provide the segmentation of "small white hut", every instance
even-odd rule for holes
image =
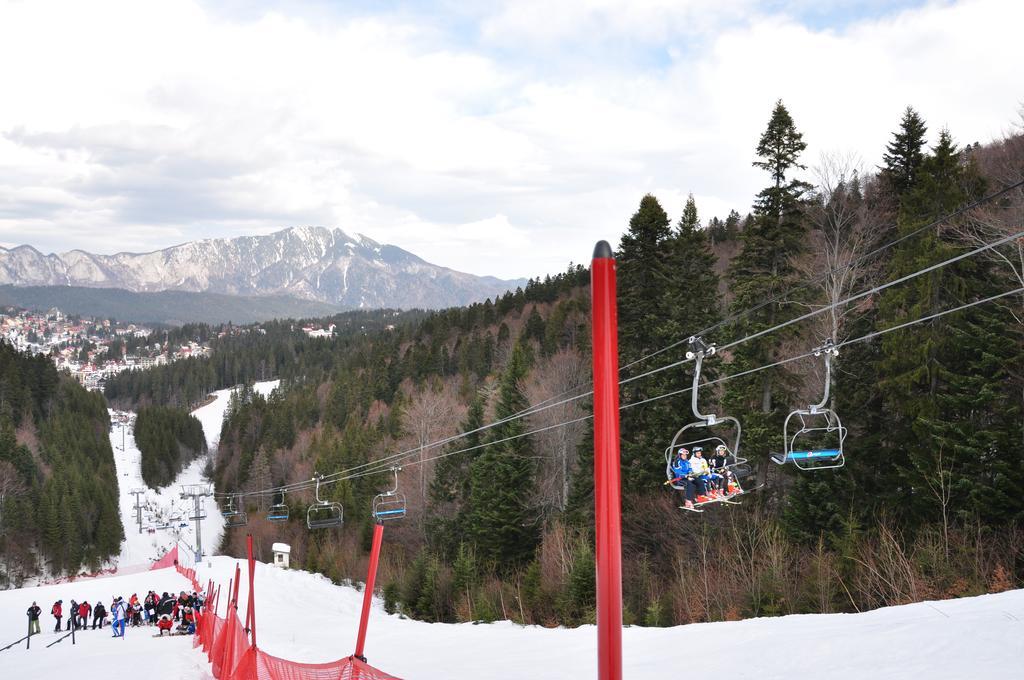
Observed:
[[[285,569],[289,569],[289,558],[291,549],[288,544],[280,543],[274,543],[272,546],[272,550],[274,557],[274,565]]]

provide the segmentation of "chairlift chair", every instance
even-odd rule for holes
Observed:
[[[310,506],[307,511],[307,528],[312,529],[330,528],[343,525],[343,508],[339,503],[322,500],[319,495],[319,489],[323,476],[319,475],[311,480],[316,482],[316,499],[315,504]]]
[[[247,515],[244,510],[235,505],[239,495],[235,494],[228,497],[228,506],[221,512],[225,520],[225,527],[230,528],[239,527],[247,525]]]
[[[735,490],[728,498],[732,498],[744,493],[739,477],[749,474],[746,458],[739,457],[742,428],[740,423],[735,417],[710,414],[702,414],[699,409],[699,391],[701,371],[704,358],[716,354],[716,346],[706,344],[702,338],[694,336],[689,339],[691,348],[686,354],[687,359],[695,359],[695,364],[691,392],[691,410],[697,420],[685,425],[676,432],[665,452],[667,483],[676,490],[685,491],[686,487],[682,480],[676,480],[672,468],[672,464],[680,449],[685,448],[692,452],[695,447],[699,446],[710,452],[720,446],[726,447],[726,464],[723,469],[730,472]],[[698,506],[724,500],[720,498],[694,504]],[[711,428],[719,428],[717,432]]]
[[[405,494],[398,491],[398,472],[401,468],[395,467],[391,469],[394,474],[394,487],[390,490],[380,493],[374,498],[372,506],[372,518],[377,521],[384,521],[405,518],[407,506]]]
[[[285,522],[289,520],[290,515],[288,506],[284,502],[284,490],[281,491],[280,503],[273,504],[269,509],[267,519],[271,522]]]
[[[844,447],[847,431],[836,412],[826,406],[830,398],[831,361],[839,352],[829,339],[824,345],[814,350],[813,355],[824,357],[825,367],[824,393],[820,402],[810,405],[805,409],[793,410],[784,421],[784,452],[771,454],[771,460],[778,464],[792,463],[798,468],[805,471],[839,468],[845,466]]]

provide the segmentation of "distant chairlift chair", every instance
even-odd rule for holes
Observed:
[[[394,486],[391,490],[383,492],[374,498],[372,506],[372,518],[379,522],[404,518],[406,514],[406,498],[404,494],[398,491],[398,472],[401,468],[395,467],[391,469],[394,474]]]
[[[225,520],[225,528],[233,528],[247,525],[247,515],[243,508],[236,504],[239,500],[239,496],[236,494],[228,497],[228,506],[221,512]]]
[[[784,452],[771,454],[771,460],[778,464],[792,463],[801,470],[808,471],[839,468],[845,465],[844,447],[847,431],[836,412],[826,407],[830,397],[831,361],[834,356],[838,356],[838,351],[830,340],[814,351],[814,356],[823,356],[825,364],[824,394],[820,402],[805,409],[795,410],[788,415],[784,423]]]
[[[319,489],[323,476],[319,475],[311,480],[316,482],[316,499],[315,504],[310,506],[307,512],[307,525],[309,529],[317,529],[337,527],[343,525],[343,508],[339,503],[322,500],[319,495]]]
[[[288,506],[284,502],[285,491],[281,490],[280,495],[280,502],[272,505],[269,510],[267,517],[268,521],[277,523],[286,522],[290,519],[290,514]]]

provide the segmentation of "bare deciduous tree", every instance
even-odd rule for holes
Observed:
[[[558,403],[578,393],[573,389],[584,383],[588,374],[586,362],[575,349],[561,349],[534,371],[522,390],[531,405],[550,407],[529,416],[531,429],[541,429],[574,420],[583,415],[579,400]],[[541,459],[538,480],[539,505],[545,513],[564,510],[567,504],[576,450],[585,429],[585,423],[581,421],[545,430],[534,435],[536,450]]]
[[[425,447],[443,438],[454,434],[465,413],[465,408],[457,401],[455,388],[437,381],[423,387],[412,394],[407,405],[403,410],[403,427],[411,437],[411,447],[416,447],[420,449],[417,466],[419,479],[418,492],[414,495],[420,508],[426,509],[427,490],[434,473],[434,463],[429,459],[440,453],[440,449]]]
[[[823,154],[819,164],[815,169],[817,184],[808,216],[813,226],[821,235],[822,248],[818,264],[822,271],[813,274],[825,296],[825,304],[829,306],[829,313],[822,315],[822,335],[838,343],[845,318],[855,311],[856,307],[840,306],[836,304],[850,295],[854,288],[871,278],[877,265],[865,256],[876,244],[883,227],[883,216],[871,210],[863,199],[861,163],[855,155]]]

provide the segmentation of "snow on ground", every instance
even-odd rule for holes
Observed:
[[[627,627],[623,632],[624,678],[673,678],[842,679],[926,677],[930,680],[960,680],[976,676],[1004,678],[1024,676],[1024,589],[995,595],[886,608],[861,614],[805,615],[661,628]],[[387,615],[378,597],[371,615],[365,652],[370,664],[402,678],[507,678],[556,679],[596,677],[596,627],[548,629],[503,622],[489,625],[424,623]],[[267,653],[296,661],[324,663],[353,653],[363,593],[352,588],[335,586],[321,576],[256,564],[256,604],[258,643]],[[210,577],[226,585],[233,574],[235,559],[214,557],[211,568],[200,567],[200,582]],[[247,570],[242,562],[241,594],[248,588]]]
[[[180,498],[181,486],[207,483],[202,474],[209,456],[199,457],[182,471],[172,484],[158,491],[147,488],[142,480],[140,468],[141,455],[133,437],[135,413],[111,411],[112,429],[110,434],[119,485],[119,501],[126,537],[117,562],[120,569],[150,563],[180,541],[183,549],[196,546],[195,523],[187,519],[193,515],[192,501]],[[219,441],[223,419],[233,388],[214,392],[212,401],[192,412],[200,421],[207,439],[209,455],[213,455]],[[201,528],[204,554],[209,554],[216,549],[223,531],[223,517],[211,499],[201,499],[206,516]],[[143,508],[141,534],[136,520],[135,497],[130,491],[140,488],[146,492],[139,497]],[[255,390],[266,396],[280,384],[276,381],[256,383]]]
[[[624,677],[632,679],[689,678],[873,680],[924,677],[930,680],[960,680],[973,677],[1020,678],[1024,653],[1024,590],[992,595],[887,608],[861,614],[808,615],[662,628],[629,627],[623,633]],[[528,678],[543,680],[596,677],[596,628],[548,629],[511,624],[429,624],[386,615],[378,598],[371,615],[365,652],[371,664],[406,679]],[[210,667],[187,638],[153,639],[148,629],[129,629],[125,641],[87,630],[72,649],[69,639],[48,650],[41,644],[54,640],[49,607],[58,596],[67,604],[72,597],[109,599],[114,595],[183,589],[187,582],[172,570],[0,592],[0,645],[24,635],[25,610],[35,599],[44,610],[42,635],[28,652],[23,646],[1,653],[6,677],[57,677],[71,671],[84,677],[106,676],[112,669],[145,669],[146,680],[210,679]],[[259,646],[273,655],[304,662],[331,661],[353,653],[362,593],[305,572],[282,570],[258,562],[256,571],[257,629]],[[200,565],[200,582],[212,577],[226,588],[237,560],[214,556]],[[245,616],[246,570],[242,562],[241,617]]]

